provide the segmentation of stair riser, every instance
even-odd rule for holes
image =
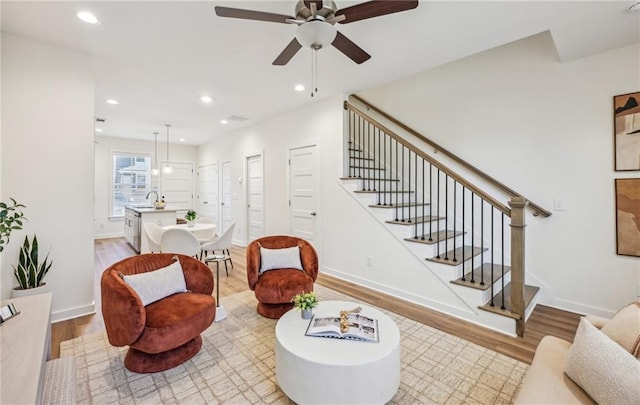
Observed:
[[[437,251],[438,243],[430,244],[420,243],[408,241],[404,241],[408,249],[417,254],[419,257],[424,258],[433,257],[437,255]],[[462,235],[455,238],[448,239],[448,245],[449,249],[453,249],[454,239],[457,247],[462,245]],[[446,252],[444,240],[440,242],[440,252],[442,256]],[[406,231],[403,239],[408,237],[412,237],[413,230],[411,230],[411,234],[407,236]],[[461,257],[457,259],[461,261]]]
[[[380,206],[376,207],[369,207],[374,211],[378,211],[382,215],[378,216],[387,220],[395,220],[396,218],[401,219],[404,214],[404,218],[414,217],[416,214],[415,210],[417,209],[417,216],[423,216],[422,205],[415,206],[409,207],[400,207],[396,208],[382,205],[385,201],[383,199]],[[429,215],[429,207],[427,204],[424,208],[424,215],[427,216]],[[374,204],[378,204],[377,198]],[[387,199],[387,205],[390,201]]]
[[[469,303],[474,304],[478,302],[486,303],[490,301],[492,296],[491,287],[486,290],[481,290],[455,284],[452,284],[452,288],[462,297]],[[502,289],[502,280],[497,280],[494,285],[493,295],[498,294]],[[510,272],[505,274],[504,286],[506,285],[511,281]],[[480,280],[476,278],[476,282],[480,283]],[[460,278],[458,276],[456,279]]]

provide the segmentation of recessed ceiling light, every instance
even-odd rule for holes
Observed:
[[[211,97],[207,96],[202,96],[201,99],[202,102],[206,103],[210,103],[214,100]]]
[[[95,24],[95,25],[99,24],[99,21],[96,16],[91,13],[87,11],[82,11],[77,13],[77,17],[83,21],[90,24]]]
[[[185,142],[185,139],[184,138],[180,138],[179,141],[181,142]]]
[[[120,103],[117,100],[113,99],[108,99],[105,101],[109,104],[113,105],[117,105]]]
[[[96,128],[95,131],[98,132],[102,132],[104,131],[100,128]]]
[[[295,90],[300,92],[305,90],[305,89],[304,85],[300,84],[297,84],[294,88]]]
[[[635,12],[640,11],[640,1],[637,1],[633,3],[626,7],[626,10],[630,12]]]
[[[228,120],[224,119],[223,119],[219,122],[222,124],[228,124]]]

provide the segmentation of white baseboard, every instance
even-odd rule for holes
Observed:
[[[580,314],[590,315],[594,315],[606,318],[611,318],[615,315],[616,311],[600,308],[573,302],[571,301],[559,299],[554,299],[552,298],[550,303],[546,305],[563,310],[573,312]]]
[[[96,313],[95,301],[90,304],[78,307],[52,312],[51,317],[51,322],[55,323],[88,315],[91,315]]]
[[[124,237],[124,234],[122,233],[114,233],[110,234],[106,234],[94,235],[94,240],[105,239],[111,238],[115,238]]]

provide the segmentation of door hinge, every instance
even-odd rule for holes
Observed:
[[[291,206],[291,200],[289,200],[289,206]]]
[[[289,159],[288,162],[289,165],[291,165],[291,159]]]

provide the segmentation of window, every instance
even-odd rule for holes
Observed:
[[[150,170],[151,164],[151,160],[150,156],[144,155],[139,155],[116,152],[113,155],[113,179],[111,216],[124,216],[124,206],[128,204],[131,205],[145,202],[147,193],[151,190],[151,175]]]

